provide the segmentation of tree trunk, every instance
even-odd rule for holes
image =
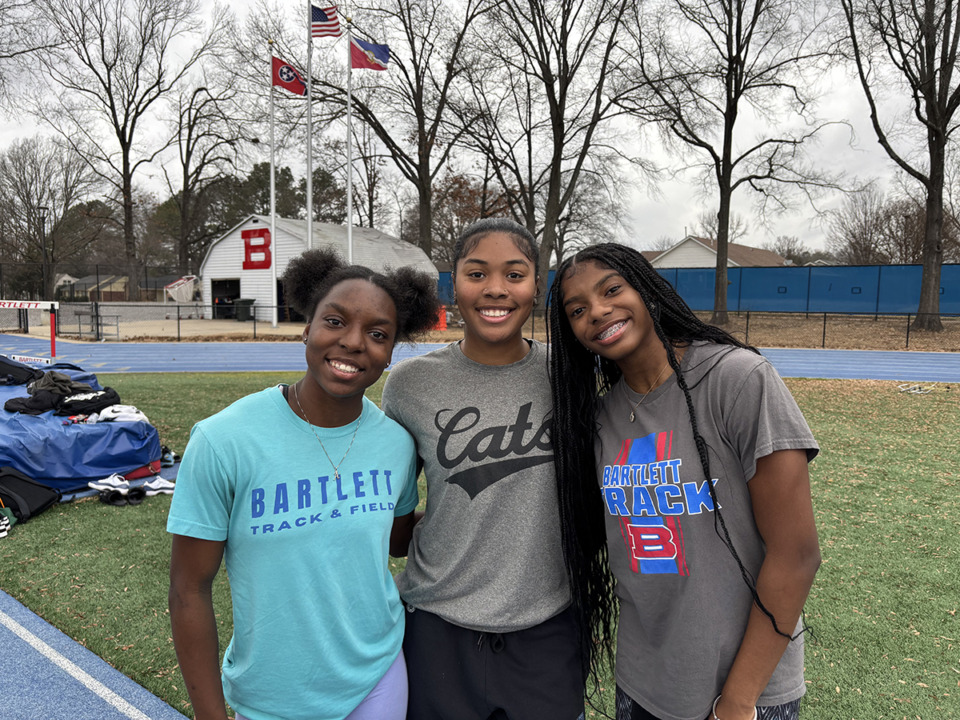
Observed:
[[[560,194],[561,179],[558,169],[553,169],[551,173],[551,180],[544,209],[544,217],[541,237],[539,244],[538,278],[537,287],[538,298],[545,300],[548,289],[548,284],[549,271],[557,237],[557,227],[561,211],[561,199]],[[554,168],[560,167],[560,161],[554,162]],[[556,150],[554,157],[559,159],[560,153]],[[530,228],[531,233],[536,237],[534,230]]]
[[[542,308],[545,304],[545,299],[549,290],[548,283],[550,265],[556,238],[556,223],[555,220],[551,222],[545,221],[543,232],[539,246],[537,293],[538,303]]]
[[[725,188],[721,185],[716,242],[716,261],[714,307],[711,324],[722,326],[729,322],[727,303],[728,285],[728,251],[731,192],[728,184]]]
[[[716,261],[714,307],[711,323],[720,326],[728,325],[729,320],[727,309],[728,277],[728,247],[731,206],[733,189],[732,185],[733,169],[732,151],[735,127],[738,114],[737,94],[734,90],[735,79],[739,72],[736,60],[732,56],[728,62],[725,78],[726,107],[724,113],[723,143],[719,163],[715,168],[719,194],[719,201],[716,246]],[[736,18],[732,12],[726,19],[732,23]],[[728,31],[727,38],[733,38],[732,32]]]
[[[178,249],[178,270],[181,276],[189,274],[189,251],[190,219],[192,215],[193,194],[187,182],[186,173],[184,173],[184,181],[181,197],[181,216]]]
[[[428,177],[427,182],[421,182],[418,188],[419,232],[418,242],[419,246],[428,257],[432,259],[432,188]]]
[[[122,190],[124,247],[127,279],[126,294],[128,302],[138,300],[139,270],[137,265],[133,210],[132,183],[132,174],[129,161],[129,149],[123,148],[123,167]]]
[[[930,163],[930,172],[926,203],[926,218],[922,259],[922,272],[920,294],[917,316],[912,325],[912,329],[934,331],[939,332],[943,330],[940,314],[940,290],[943,253],[942,244],[944,165],[944,146],[936,136],[929,141]]]

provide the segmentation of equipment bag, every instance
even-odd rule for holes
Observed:
[[[0,470],[0,500],[3,506],[12,510],[18,521],[22,523],[39,514],[60,501],[62,495],[59,490],[39,483],[13,468],[8,466],[2,466]]]
[[[44,375],[43,371],[33,368],[28,365],[14,360],[4,355],[0,355],[0,385],[19,385],[28,383],[41,377]]]

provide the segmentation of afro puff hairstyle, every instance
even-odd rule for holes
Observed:
[[[398,340],[408,340],[434,326],[441,308],[437,293],[437,282],[427,274],[409,267],[403,267],[381,273],[361,265],[348,265],[339,254],[327,248],[309,250],[291,260],[282,277],[285,294],[290,305],[310,321],[318,305],[336,284],[347,280],[356,279],[365,280],[383,290],[393,301],[397,311]]]

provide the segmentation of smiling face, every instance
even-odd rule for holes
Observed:
[[[646,357],[656,356],[658,364],[661,355],[665,354],[662,343],[656,335],[650,315],[640,294],[616,271],[595,261],[585,261],[571,267],[563,278],[561,284],[563,305],[562,310],[577,340],[588,350],[615,362],[626,375],[645,363]]]
[[[384,290],[366,280],[350,279],[336,284],[318,304],[312,318],[305,331],[308,372],[302,387],[304,395],[316,409],[311,414],[311,420],[319,424],[320,416],[341,406],[351,412],[362,407],[362,393],[377,381],[390,361],[397,333],[397,312],[393,300]]]
[[[528,346],[522,336],[522,328],[532,311],[537,289],[535,263],[519,248],[512,235],[502,232],[491,232],[478,241],[476,245],[459,260],[455,269],[454,287],[458,306],[465,325],[464,339],[461,346],[465,355],[478,362],[494,365],[516,362],[527,354]]]

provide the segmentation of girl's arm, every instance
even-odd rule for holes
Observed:
[[[421,511],[415,511],[404,515],[395,517],[392,527],[389,542],[389,555],[398,558],[407,556],[415,525],[424,517],[425,513]],[[411,482],[416,483],[423,469],[423,459],[418,455],[416,459],[416,469]]]
[[[756,525],[766,546],[766,554],[757,578],[756,589],[763,604],[776,618],[779,630],[792,636],[820,563],[820,553],[812,506],[806,454],[805,450],[781,450],[759,459],[754,477],[748,483]],[[745,633],[716,707],[716,717],[722,720],[749,720],[752,716],[756,702],[766,686],[789,642],[788,638],[776,633],[769,618],[754,603]]]
[[[172,541],[169,600],[172,632],[178,661],[197,720],[227,720],[227,716],[220,675],[219,660],[219,643],[212,598],[212,582],[218,571],[224,552],[225,542],[203,540],[175,534]]]
[[[407,556],[410,543],[415,525],[423,518],[424,514],[422,511],[416,511],[395,518],[392,527],[389,542],[389,554],[393,557],[403,557]]]

